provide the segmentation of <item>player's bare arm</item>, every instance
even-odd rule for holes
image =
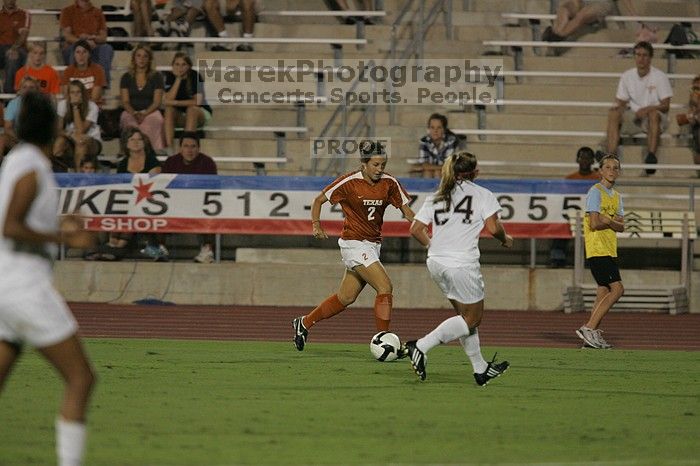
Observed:
[[[408,222],[413,222],[414,220],[415,214],[408,204],[403,204],[400,209],[404,216]]]
[[[498,213],[495,213],[489,217],[485,221],[485,225],[490,234],[495,238],[500,241],[502,246],[506,248],[511,248],[513,245],[513,238],[507,234],[503,226],[498,217]]]
[[[324,203],[328,201],[325,193],[320,193],[314,200],[312,204],[311,210],[312,228],[312,234],[314,238],[321,239],[327,239],[328,236],[322,227],[320,221],[321,208]]]
[[[427,225],[417,220],[413,220],[410,228],[410,232],[413,237],[422,245],[427,249],[430,245],[430,238],[428,234],[428,230]]]

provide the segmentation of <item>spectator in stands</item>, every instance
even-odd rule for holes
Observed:
[[[444,160],[455,152],[458,147],[459,143],[457,136],[448,129],[448,119],[442,114],[435,113],[429,116],[428,125],[428,134],[424,136],[420,139],[419,153],[419,164],[416,170],[421,172],[424,177],[439,177]]]
[[[620,161],[616,156],[608,154],[600,160],[601,181],[590,188],[586,198],[584,225],[585,253],[593,276],[598,286],[595,300],[588,321],[575,332],[584,341],[585,345],[598,349],[608,349],[612,347],[602,336],[599,326],[603,318],[623,294],[624,290],[617,261],[617,239],[616,232],[624,232],[624,209],[621,195],[613,187],[620,174]]]
[[[102,148],[100,128],[98,124],[99,107],[89,98],[88,91],[81,81],[74,80],[69,83],[67,98],[58,103],[57,111],[60,131],[54,143],[53,150],[54,157],[66,160],[69,165],[77,171],[81,167],[81,162],[85,157],[94,158],[98,156]]]
[[[579,165],[578,170],[566,175],[565,179],[576,180],[600,180],[600,175],[598,169],[593,167],[595,160],[595,152],[589,147],[583,146],[577,152],[576,157],[576,161]],[[564,267],[566,264],[567,251],[570,240],[561,238],[559,239],[553,239],[550,251],[550,265],[553,267]]]
[[[80,173],[87,174],[92,174],[96,173],[98,166],[98,162],[96,157],[85,157],[80,162]]]
[[[124,130],[120,138],[120,149],[124,157],[118,164],[116,173],[147,174],[153,175],[161,173],[161,166],[147,136],[139,129],[135,127],[129,127]],[[110,232],[108,243],[102,251],[86,255],[87,260],[101,260],[112,261],[121,259],[126,252],[130,242],[133,237],[133,233]],[[168,255],[166,249],[164,257]]]
[[[173,7],[170,14],[164,18],[159,29],[160,34],[169,37],[173,31],[177,36],[185,37],[189,36],[192,24],[199,19],[206,19],[211,25],[218,36],[224,38],[228,37],[222,15],[219,0],[173,0]],[[213,51],[232,51],[226,44],[217,44],[210,49]]]
[[[217,175],[217,167],[213,159],[207,155],[199,152],[199,140],[196,132],[184,132],[181,137],[180,142],[180,152],[168,158],[164,163],[162,169],[163,173],[187,174],[196,175]],[[214,239],[212,235],[199,235],[200,251],[193,261],[201,263],[210,263],[214,261],[213,248]]]
[[[18,91],[17,96],[10,101],[4,110],[3,121],[4,134],[0,134],[0,157],[4,156],[10,149],[16,145],[17,141],[17,128],[19,117],[19,111],[21,107],[23,96],[32,91],[38,90],[39,86],[37,80],[30,75],[26,75],[21,81]]]
[[[31,22],[29,12],[16,6],[16,0],[3,0],[3,4],[0,10],[0,66],[3,70],[4,75],[3,77],[2,92],[7,93],[15,93],[15,76],[18,70],[25,64],[27,56],[27,46],[26,41],[29,33]]]
[[[64,70],[61,81],[61,91],[64,96],[68,97],[68,84],[73,80],[77,80],[81,82],[89,92],[91,101],[101,106],[103,89],[107,85],[104,68],[97,63],[92,62],[90,52],[90,46],[87,41],[81,39],[74,44],[73,62]]]
[[[164,149],[163,138],[164,119],[159,110],[163,97],[163,76],[153,68],[153,54],[150,49],[143,45],[138,45],[132,53],[130,70],[122,76],[120,84],[120,92],[123,109],[120,119],[120,126],[123,132],[128,127],[138,127],[149,137],[149,144],[156,150]]]
[[[556,12],[556,17],[553,22],[552,26],[547,27],[542,34],[542,40],[552,42],[564,41],[584,26],[590,24],[597,22],[603,22],[605,17],[615,11],[616,8],[614,0],[567,0],[559,3]],[[632,0],[621,0],[625,7],[632,16],[638,16],[637,12]]]
[[[639,42],[634,47],[634,55],[636,67],[625,71],[621,76],[617,88],[615,106],[609,110],[607,128],[607,149],[609,153],[617,153],[620,134],[634,134],[641,132],[647,133],[648,152],[644,160],[646,164],[656,164],[658,160],[656,154],[660,135],[666,128],[668,124],[668,112],[673,91],[667,75],[662,71],[652,66],[653,48],[649,42]],[[646,169],[647,174],[651,175],[655,173],[655,169]]]
[[[693,80],[691,86],[687,113],[677,115],[677,121],[679,126],[690,125],[690,129],[692,141],[692,149],[695,164],[700,164],[700,75],[697,75]],[[696,173],[700,178],[700,170]]]
[[[132,25],[132,37],[154,37],[154,32],[151,21],[154,11],[153,5],[151,0],[131,0],[130,4],[134,19]]]
[[[60,25],[63,38],[62,51],[64,61],[66,65],[70,64],[74,53],[73,49],[77,41],[81,39],[86,40],[91,49],[91,59],[103,67],[108,88],[111,82],[111,69],[114,52],[113,47],[106,43],[107,33],[106,19],[101,10],[92,5],[90,0],[75,0],[75,4],[62,8],[60,16]]]
[[[227,16],[238,16],[239,12],[242,24],[242,38],[254,38],[254,29],[256,21],[257,11],[259,7],[256,0],[226,0],[226,10]],[[239,44],[236,48],[236,51],[245,52],[253,51],[253,45],[247,42]],[[211,49],[215,52],[214,48]]]
[[[175,127],[184,127],[186,131],[195,131],[203,126],[211,119],[212,109],[205,101],[203,91],[203,79],[200,73],[192,69],[193,64],[191,58],[185,53],[179,52],[174,55],[172,62],[172,71],[164,72],[164,97],[163,101],[165,108],[164,116],[165,124],[165,145],[170,148],[174,148],[174,133]]]
[[[45,43],[35,42],[29,45],[29,52],[28,59],[25,65],[16,72],[15,79],[15,89],[19,89],[22,79],[27,75],[34,77],[39,85],[39,90],[43,93],[51,95],[55,103],[55,97],[60,93],[60,78],[54,69],[46,64],[46,47]]]

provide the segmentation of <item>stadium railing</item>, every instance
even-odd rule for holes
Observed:
[[[680,243],[681,255],[680,277],[677,284],[666,286],[651,287],[647,286],[639,287],[625,285],[625,293],[615,305],[613,310],[642,310],[680,314],[689,312],[689,297],[691,265],[693,250],[692,245],[697,236],[697,229],[694,211],[662,210],[631,210],[624,213],[625,232],[617,234],[618,238],[645,238],[661,240],[674,240]],[[575,246],[575,257],[573,285],[567,288],[564,294],[564,308],[566,313],[583,311],[591,307],[596,297],[597,285],[585,284],[583,280],[584,268],[583,234],[582,230],[583,222],[581,210],[569,210],[568,215]]]

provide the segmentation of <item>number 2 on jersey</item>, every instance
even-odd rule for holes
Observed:
[[[464,218],[462,219],[462,223],[471,223],[470,217],[471,217],[473,213],[472,206],[472,196],[466,196],[455,206],[454,211],[455,214],[459,213],[464,214]],[[441,219],[437,216],[440,214],[444,214],[450,212],[446,209],[436,209],[434,212],[434,224],[439,225],[444,225],[448,221],[450,216],[448,215]],[[463,205],[466,203],[466,206]]]
[[[376,207],[374,206],[370,206],[369,208],[368,206],[368,211],[367,220],[369,221],[374,220],[375,217],[374,216],[376,209]]]

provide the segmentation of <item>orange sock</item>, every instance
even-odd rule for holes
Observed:
[[[303,318],[302,323],[307,330],[311,328],[316,323],[322,320],[327,319],[343,311],[345,307],[339,300],[336,293],[326,299],[316,308]]]
[[[376,326],[377,330],[382,331],[388,331],[390,322],[393,300],[393,294],[378,294],[375,299],[374,309]]]

